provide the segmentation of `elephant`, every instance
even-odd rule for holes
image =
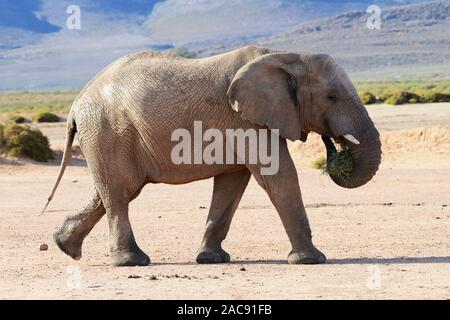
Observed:
[[[145,185],[161,183],[178,185],[204,179],[214,178],[212,198],[203,239],[196,256],[196,263],[228,263],[231,257],[222,247],[235,212],[249,181],[252,176],[268,195],[280,217],[292,247],[287,259],[289,264],[318,264],[326,262],[326,256],[313,244],[310,226],[303,202],[296,168],[289,152],[287,141],[305,141],[310,131],[322,135],[329,152],[333,147],[332,139],[344,139],[352,158],[353,168],[350,174],[344,177],[331,177],[336,184],[345,188],[356,188],[370,181],[377,171],[381,160],[381,145],[378,131],[359,98],[355,88],[345,71],[327,54],[295,53],[254,46],[248,46],[215,56],[192,59],[182,58],[170,53],[145,51],[127,55],[110,64],[90,81],[74,100],[67,121],[67,139],[58,177],[49,197],[46,207],[54,196],[69,160],[75,133],[94,181],[95,191],[90,200],[77,214],[67,217],[62,226],[54,234],[54,241],[64,253],[77,260],[81,258],[83,241],[98,221],[106,214],[109,226],[109,247],[112,266],[144,266],[150,264],[150,257],[137,245],[129,219],[129,203],[138,196]],[[260,170],[263,165],[258,162],[198,164],[175,164],[171,159],[171,151],[176,143],[170,137],[179,127],[192,133],[194,121],[202,121],[204,128],[214,128],[224,133],[225,129],[261,130],[266,129],[278,144],[279,167],[275,174],[263,175]]]

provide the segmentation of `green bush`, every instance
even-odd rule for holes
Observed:
[[[450,94],[439,93],[435,92],[426,92],[414,93],[406,91],[398,91],[400,92],[389,93],[385,95],[382,99],[385,103],[395,105],[406,103],[425,103],[446,102],[450,102]]]
[[[19,115],[15,115],[11,117],[10,120],[12,122],[19,124],[25,123],[28,120],[24,117]]]
[[[384,102],[391,105],[399,105],[405,103],[405,101],[401,96],[393,95],[392,96],[388,96],[388,97],[384,99]]]
[[[376,96],[369,92],[364,92],[360,94],[359,95],[359,96],[363,104],[366,105],[373,104],[377,102]]]
[[[40,162],[46,162],[51,159],[53,159],[53,153],[49,146],[49,142],[47,137],[43,135],[39,129],[33,129],[26,125],[21,125],[12,123],[3,128],[3,138],[4,144],[10,156],[24,156]]]
[[[436,93],[425,93],[420,96],[419,101],[423,103],[442,102],[450,102],[450,94]]]
[[[4,146],[5,146],[4,129],[4,125],[0,124],[0,150],[1,152]]]
[[[41,123],[48,122],[59,122],[60,120],[59,116],[58,116],[55,114],[48,112],[40,112],[42,113],[38,113],[33,117],[33,121],[34,120]]]
[[[420,100],[420,96],[414,93],[413,93],[406,91],[396,91],[398,92],[394,92],[386,94],[385,96],[381,98],[385,103],[393,105],[397,105],[407,103],[411,100],[414,101],[418,101]]]
[[[450,84],[450,78],[444,78],[442,79],[421,79],[420,81],[414,80],[401,80],[403,81],[394,80],[374,81],[354,82],[358,92],[369,92],[379,97],[387,96],[393,92],[404,91],[411,92],[421,96],[425,93],[431,94],[434,93],[443,93],[450,94],[449,90]]]

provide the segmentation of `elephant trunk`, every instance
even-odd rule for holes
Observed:
[[[360,143],[358,144],[347,143],[348,149],[352,159],[353,164],[351,173],[347,176],[336,176],[330,175],[331,179],[338,185],[345,188],[356,188],[365,184],[370,181],[377,171],[381,160],[381,145],[379,133],[372,122],[370,125],[361,131],[360,139]],[[323,136],[322,138],[327,149],[327,161],[336,150],[333,143],[329,137]]]

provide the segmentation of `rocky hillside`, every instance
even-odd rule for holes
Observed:
[[[0,0],[0,91],[22,91],[80,89],[86,82],[107,65],[123,55],[142,50],[164,50],[176,47],[185,47],[201,56],[219,53],[248,44],[254,44],[297,51],[328,52],[334,56],[358,79],[391,79],[411,77],[419,78],[450,75],[449,41],[449,0],[285,0],[86,0],[80,1],[66,0]],[[365,11],[370,4],[380,4],[382,11],[382,30],[370,30],[366,28],[366,21],[369,15]],[[74,30],[67,28],[67,7],[76,3],[80,6],[81,28]],[[400,4],[405,6],[391,9]]]
[[[428,3],[411,5],[385,9],[381,8],[381,29],[369,29],[366,24],[369,16],[365,11],[353,11],[330,18],[311,21],[301,24],[286,32],[255,42],[258,45],[292,51],[303,51],[329,53],[357,80],[373,80],[388,79],[445,77],[450,76],[450,1],[446,0]],[[229,50],[224,46],[211,48],[201,52],[202,56]],[[235,43],[236,46],[242,45]]]

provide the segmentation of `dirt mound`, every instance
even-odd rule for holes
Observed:
[[[415,152],[420,151],[435,152],[447,151],[450,157],[450,127],[439,127],[425,128],[420,128],[411,130],[391,131],[381,133],[381,137],[383,145],[383,151],[388,153],[403,152]]]

